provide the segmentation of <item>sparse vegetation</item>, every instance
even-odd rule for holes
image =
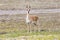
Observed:
[[[39,14],[39,15],[38,14],[35,14],[38,15],[41,18],[39,19],[39,28],[43,29],[43,31],[40,31],[40,32],[31,32],[31,33],[27,33],[27,30],[26,30],[27,28],[26,28],[26,23],[25,23],[25,14],[20,14],[19,16],[17,13],[16,15],[10,15],[9,17],[8,15],[5,16],[5,15],[1,16],[1,18],[0,18],[0,37],[2,40],[7,39],[7,38],[10,39],[10,38],[13,38],[13,40],[16,38],[16,40],[18,40],[18,39],[27,39],[27,40],[55,40],[55,39],[60,40],[59,36],[60,37],[60,27],[59,26],[60,26],[59,24],[60,24],[60,21],[59,21],[59,14],[56,15],[56,13],[55,13],[54,14],[52,13],[52,14]],[[35,28],[37,28],[37,26]],[[34,15],[32,14],[32,15]],[[50,15],[48,16],[48,15]],[[27,37],[27,36],[29,36]],[[8,16],[8,17],[7,16]],[[7,17],[7,18],[6,17]],[[51,17],[51,18],[50,18]],[[3,19],[2,19],[3,18]],[[32,26],[33,27],[33,26]],[[33,29],[33,28],[32,28]],[[23,36],[23,37],[22,36]],[[22,37],[22,38],[21,38]]]

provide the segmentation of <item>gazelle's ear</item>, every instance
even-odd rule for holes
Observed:
[[[28,5],[26,5],[26,8],[28,8]]]

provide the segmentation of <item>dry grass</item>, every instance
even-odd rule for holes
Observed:
[[[45,30],[43,31],[37,32],[33,33],[35,32],[29,33],[25,32],[27,31],[26,28],[27,30],[26,26],[27,28],[25,21],[25,14],[21,14],[11,15],[10,16],[6,15],[0,15],[1,16],[0,21],[0,38],[2,38],[4,40],[6,39],[7,40],[8,37],[9,40],[12,39],[12,40],[17,39],[15,40],[21,39],[34,40],[32,39],[37,40],[49,40],[47,39],[52,40],[54,40],[56,38],[58,40],[60,39],[59,37],[60,37],[59,33],[60,35],[60,26],[59,28],[60,24],[60,14],[58,13],[48,13],[50,14],[46,13],[47,14],[43,13],[41,14],[37,15],[39,14],[34,14],[39,16],[39,23],[38,21],[39,28]],[[35,30],[37,27],[36,25]],[[33,30],[33,25],[32,28]],[[33,14],[32,13],[32,15],[33,15]],[[34,35],[35,35],[35,36],[34,37]],[[42,36],[41,37],[41,35],[42,35]],[[21,37],[20,38],[20,36],[21,36]],[[22,36],[23,36],[23,37],[22,38]],[[28,36],[28,37],[27,38],[27,36]],[[36,36],[37,36],[37,37],[36,38]]]
[[[27,2],[29,2],[32,8],[39,8],[37,9],[41,8],[39,9],[44,8],[53,8],[51,9],[56,8],[60,8],[59,3],[60,5],[60,0],[55,1],[57,0],[42,0],[44,1],[40,0],[30,0]],[[1,3],[0,8],[1,9],[3,10],[4,8],[5,10],[8,9],[24,9],[26,6],[26,2],[22,0],[0,0],[0,5]]]

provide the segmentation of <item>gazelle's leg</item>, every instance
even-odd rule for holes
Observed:
[[[31,23],[29,23],[28,26],[28,32],[31,32]]]
[[[31,32],[31,23],[29,26],[29,32]]]
[[[27,33],[29,33],[29,24],[27,24]]]
[[[34,24],[33,28],[34,26],[34,33],[36,29],[35,28],[36,26]]]
[[[31,22],[31,32],[34,32],[34,26]]]
[[[28,32],[30,32],[30,23],[29,25]]]
[[[37,29],[39,33],[40,31],[40,21],[38,19],[37,24]]]
[[[27,25],[27,28],[26,29],[28,34],[28,23]]]
[[[29,32],[32,32],[32,24],[30,22],[29,28]]]
[[[38,25],[36,20],[35,22],[34,25],[35,23],[34,28],[35,32],[39,31],[38,30]]]

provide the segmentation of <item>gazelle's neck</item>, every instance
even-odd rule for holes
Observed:
[[[27,17],[29,17],[29,13],[27,13]]]
[[[29,23],[30,22],[29,17],[29,13],[27,13],[26,16],[26,23]]]

